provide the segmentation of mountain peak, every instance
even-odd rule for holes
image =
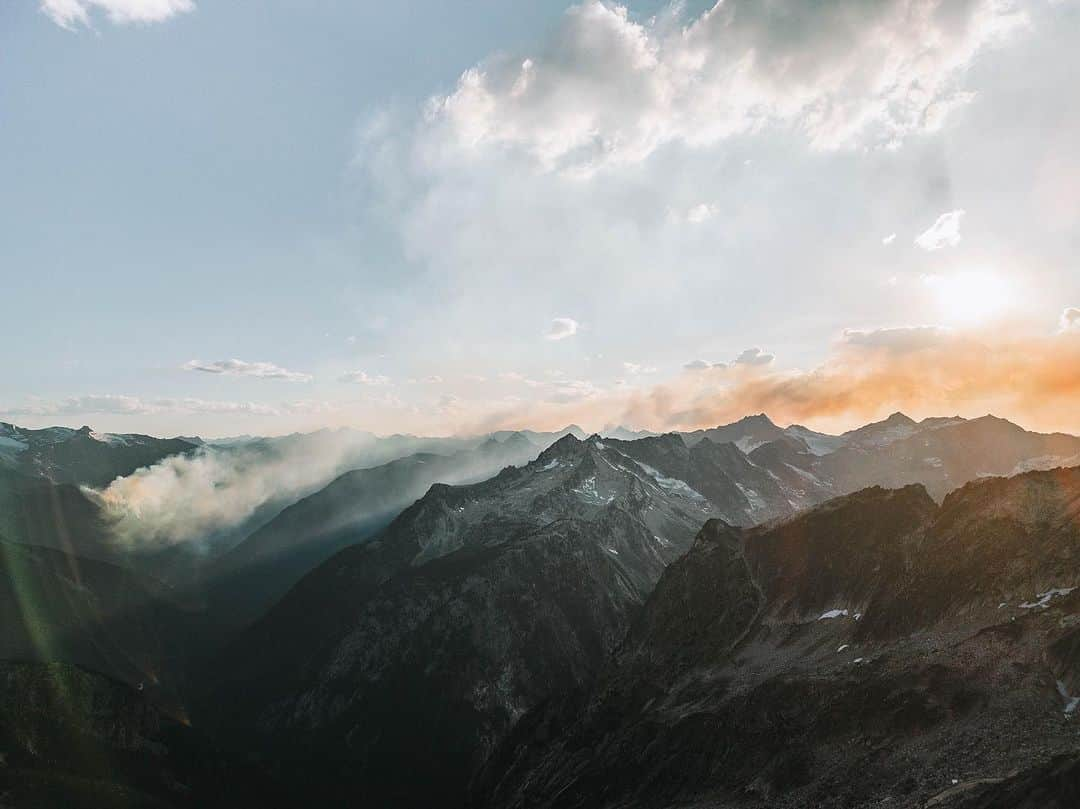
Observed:
[[[896,411],[880,423],[892,426],[897,425],[913,426],[917,424],[916,422],[901,411]]]
[[[746,416],[739,420],[737,424],[749,426],[776,427],[775,423],[764,413],[760,413]]]
[[[586,443],[572,433],[567,433],[552,444],[538,456],[537,461],[549,461],[562,458],[574,457],[580,454]]]

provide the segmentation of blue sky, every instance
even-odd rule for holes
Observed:
[[[1080,104],[1074,91],[1080,18],[1075,1],[929,3],[923,20],[903,0],[833,0],[767,15],[738,0],[710,13],[708,5],[515,3],[185,2],[181,0],[16,0],[0,6],[0,279],[2,287],[0,418],[30,425],[65,423],[118,431],[219,434],[344,426],[428,432],[622,421],[655,428],[689,426],[760,405],[784,417],[835,428],[897,408],[973,413],[993,408],[1041,426],[1069,428],[1066,399],[1036,410],[983,373],[970,345],[994,356],[1031,350],[1072,351],[1071,307],[1079,306]],[[911,379],[838,407],[798,387],[848,367],[904,369],[912,339],[933,343],[927,363],[964,351],[962,390],[917,397]]]

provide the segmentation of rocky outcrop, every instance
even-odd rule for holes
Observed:
[[[475,786],[473,804],[488,807],[713,807],[1010,806],[1008,795],[1040,794],[1046,806],[1066,806],[1075,786],[1075,765],[1056,757],[1076,753],[1076,626],[1080,624],[1079,522],[1080,470],[1063,470],[969,484],[937,507],[922,488],[873,489],[838,499],[782,523],[741,531],[711,523],[702,531],[690,552],[666,571],[617,656],[593,686],[538,707],[524,717],[488,761]]]

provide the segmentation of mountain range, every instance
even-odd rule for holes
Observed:
[[[775,425],[763,415],[692,433],[647,434],[616,427],[590,437],[574,426],[556,433],[506,432],[470,439],[379,438],[338,432],[223,442],[101,436],[90,430],[2,428],[0,551],[5,567],[3,655],[32,667],[71,662],[125,683],[168,721],[194,724],[137,767],[187,772],[195,791],[165,796],[165,805],[209,805],[223,794],[215,775],[225,763],[253,781],[231,805],[261,805],[530,806],[896,806],[993,807],[1026,788],[1042,788],[1048,807],[1080,783],[1079,749],[1071,718],[1080,700],[1079,582],[1080,466],[1080,438],[1033,433],[995,417],[913,419],[896,414],[839,436]],[[212,542],[177,543],[150,553],[115,540],[116,520],[96,492],[112,482],[207,458],[242,460],[232,473],[263,474],[321,457],[319,472],[277,492]],[[27,752],[35,773],[53,766]]]

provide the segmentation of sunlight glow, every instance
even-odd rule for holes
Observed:
[[[1006,278],[993,272],[977,271],[962,271],[947,275],[928,275],[923,278],[942,316],[949,322],[956,325],[975,325],[985,323],[1005,313],[1012,306],[1016,287]]]

